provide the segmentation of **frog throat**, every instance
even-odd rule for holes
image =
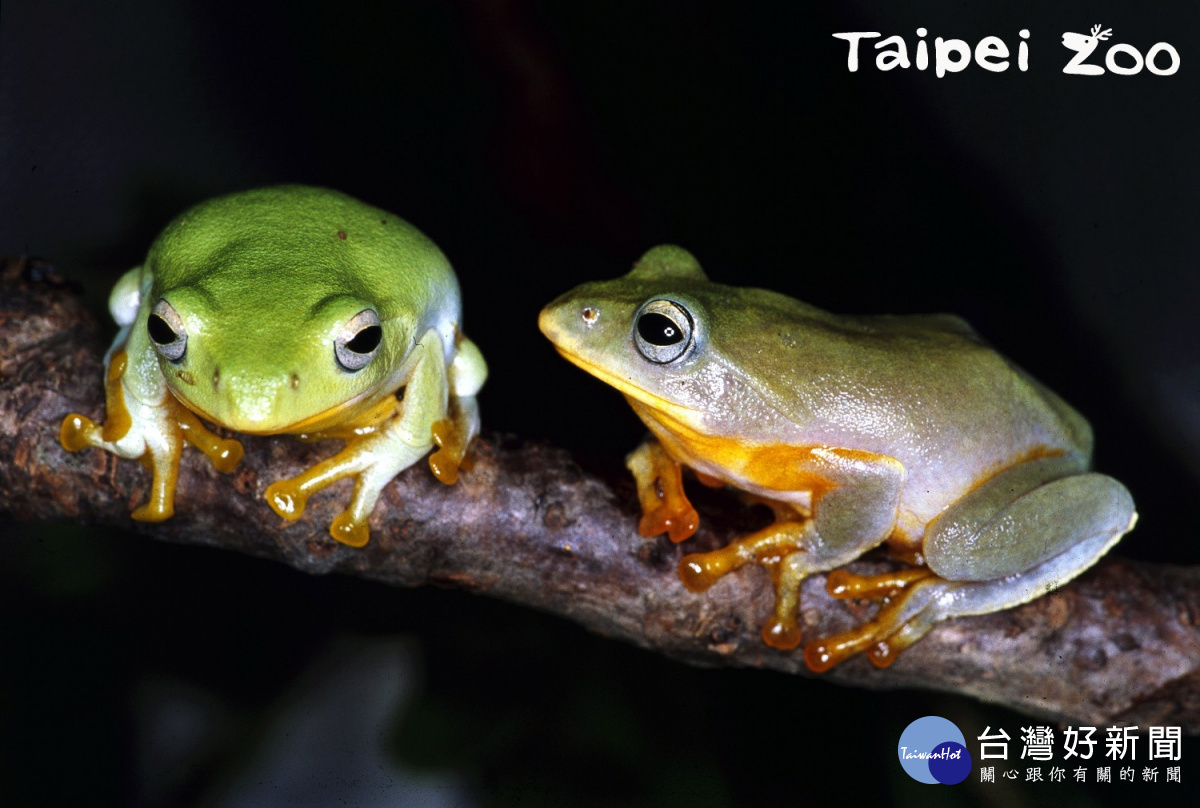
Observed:
[[[628,398],[636,400],[659,412],[691,415],[698,418],[702,415],[701,411],[678,404],[649,392],[637,386],[626,379],[612,373],[600,366],[593,363],[557,345],[555,347],[561,356],[582,369],[620,392]],[[677,414],[674,420],[680,420]]]
[[[265,429],[250,427],[227,418],[217,417],[192,401],[172,386],[167,387],[181,404],[207,421],[243,434],[264,436],[284,434],[305,434],[318,433],[333,427],[343,425],[348,421],[354,419],[361,411],[371,409],[363,404],[377,390],[368,389],[354,397],[325,410],[286,424]]]

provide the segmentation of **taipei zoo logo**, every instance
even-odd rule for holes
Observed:
[[[972,758],[965,745],[965,737],[955,724],[944,718],[936,716],[926,716],[911,722],[901,735],[898,745],[899,762],[910,777],[922,783],[952,785],[960,783],[970,774],[972,767]]]
[[[894,35],[881,39],[881,32],[864,31],[835,33],[831,36],[849,43],[846,66],[849,72],[857,72],[861,61],[868,61],[873,50],[876,69],[885,72],[898,68],[925,71],[931,68],[938,78],[963,71],[972,65],[992,73],[1001,73],[1008,70],[1013,59],[1012,49],[1005,40],[997,36],[985,36],[974,44],[963,39],[934,37],[931,48],[926,38],[930,32],[926,27],[919,27],[913,48],[903,36]],[[1139,45],[1112,41],[1113,29],[1097,24],[1090,27],[1087,34],[1070,31],[1061,34],[1061,45],[1072,54],[1061,70],[1067,75],[1094,76],[1109,74],[1131,76],[1145,71],[1156,76],[1172,76],[1180,70],[1181,56],[1171,43],[1160,41],[1148,47],[1142,41]],[[1015,63],[1019,72],[1030,70],[1031,31],[1026,27],[1018,31],[1016,43]],[[1050,62],[1062,64],[1063,54],[1047,58]]]

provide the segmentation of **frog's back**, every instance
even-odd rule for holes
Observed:
[[[173,219],[152,246],[147,261],[159,289],[195,284],[202,288],[219,286],[222,294],[242,289],[257,296],[268,294],[316,298],[335,293],[369,294],[380,303],[382,317],[423,304],[433,306],[442,294],[457,299],[457,285],[449,262],[430,239],[399,217],[330,189],[293,185],[282,185],[231,194],[201,203]]]
[[[923,403],[938,415],[937,422],[928,424],[928,431],[945,431],[953,424],[965,431],[974,429],[1009,434],[1007,445],[1027,444],[1026,451],[1076,452],[1090,459],[1093,433],[1087,421],[1064,400],[1009,359],[994,350],[967,322],[952,314],[863,317],[866,326],[879,336],[873,341],[880,349],[881,375],[891,372],[899,385],[896,370],[930,390],[929,400]]]
[[[719,348],[733,355],[735,364],[749,370],[744,379],[758,387],[759,394],[796,426],[797,439],[852,447],[896,457],[912,468],[965,464],[964,475],[976,475],[979,467],[1001,466],[1021,454],[1076,453],[1090,457],[1092,435],[1088,423],[1058,396],[988,346],[963,319],[950,315],[840,317],[779,294],[758,290],[739,290],[743,302],[738,311],[754,311],[755,328],[734,328],[740,339]],[[711,303],[714,335],[735,316]]]

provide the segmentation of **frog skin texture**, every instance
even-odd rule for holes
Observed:
[[[843,634],[810,640],[803,651],[808,667],[820,672],[860,652],[883,668],[942,619],[993,612],[1022,604],[1060,586],[1091,566],[1136,523],[1132,495],[1114,478],[1089,471],[1093,431],[1062,399],[985,344],[965,322],[951,315],[854,317],[835,315],[774,292],[710,282],[693,255],[677,246],[652,248],[624,277],[581,285],[544,308],[539,327],[565,358],[621,391],[651,434],[626,461],[636,480],[643,512],[638,531],[684,541],[700,523],[682,487],[682,469],[691,469],[702,482],[733,487],[772,507],[775,523],[715,551],[685,555],[679,566],[686,587],[700,593],[751,561],[768,569],[777,601],[761,632],[767,644],[786,651],[799,646],[800,584],[811,574],[830,571],[826,587],[834,597],[882,600],[876,618]],[[836,569],[879,546],[911,566],[892,573],[867,577]]]

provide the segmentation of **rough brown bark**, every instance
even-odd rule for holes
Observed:
[[[372,542],[362,551],[338,545],[325,529],[348,493],[345,483],[312,501],[303,520],[287,527],[262,500],[266,486],[328,454],[331,446],[278,438],[243,437],[247,456],[234,475],[220,475],[194,450],[183,456],[175,517],[162,525],[136,525],[127,514],[146,494],[148,475],[140,466],[94,450],[68,455],[57,443],[58,424],[70,410],[102,418],[102,343],[96,326],[69,285],[47,264],[12,260],[0,270],[0,508],[28,520],[66,519],[128,526],[159,540],[222,547],[276,560],[312,574],[340,572],[402,586],[441,584],[508,599],[568,617],[600,633],[697,664],[754,666],[809,676],[800,654],[770,650],[759,639],[759,627],[770,610],[773,593],[764,571],[753,566],[722,580],[703,596],[684,590],[674,570],[682,551],[663,538],[647,541],[636,534],[636,498],[623,473],[588,473],[563,450],[490,432],[477,444],[474,468],[453,487],[441,486],[421,463],[390,485],[372,521]],[[1025,712],[1085,725],[1181,725],[1190,733],[1200,732],[1200,575],[1196,569],[1110,559],[1058,592],[1008,612],[945,622],[883,672],[858,657],[824,675],[843,684],[878,689],[922,687],[968,694]],[[805,586],[802,620],[806,638],[843,630],[870,615],[873,605],[834,601],[824,591],[824,576],[814,576]],[[715,494],[699,502],[704,526],[687,549],[719,547],[759,516],[727,496]],[[856,572],[882,571],[889,561],[859,561]]]

